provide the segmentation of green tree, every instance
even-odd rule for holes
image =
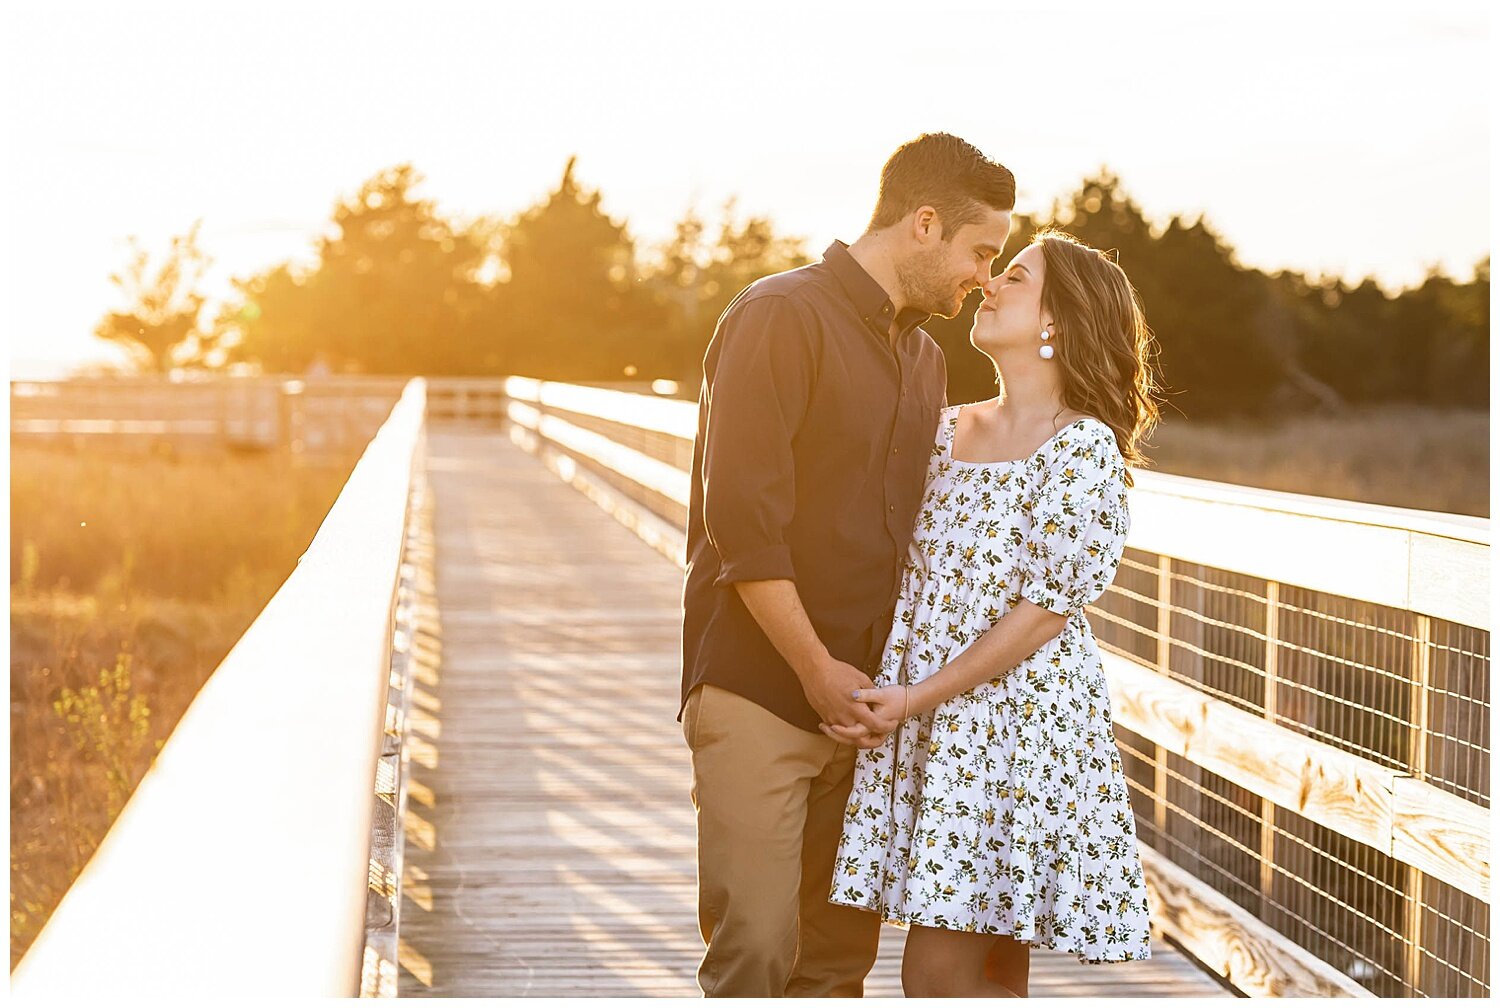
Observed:
[[[1288,401],[1304,406],[1336,404],[1339,396],[1305,370],[1299,359],[1303,330],[1300,301],[1278,293],[1264,274],[1238,266],[1228,245],[1201,219],[1189,222],[1175,216],[1162,228],[1153,227],[1115,174],[1105,168],[1083,180],[1076,191],[1055,203],[1047,214],[1034,218],[1018,214],[998,265],[1006,264],[1042,226],[1056,226],[1115,256],[1137,290],[1160,351],[1157,366],[1170,403],[1168,411],[1203,417],[1231,414],[1252,415]],[[996,388],[991,363],[969,345],[968,335],[981,295],[975,291],[955,320],[932,319],[926,327],[948,356],[950,402],[967,402],[992,396]]]
[[[1371,278],[1351,288],[1334,278],[1311,283],[1300,278],[1292,285],[1303,306],[1298,314],[1302,339],[1302,358],[1310,372],[1350,403],[1366,403],[1388,399],[1399,381],[1401,350],[1395,339],[1396,306]]]
[[[1444,406],[1484,407],[1488,405],[1489,297],[1489,261],[1487,256],[1476,265],[1471,281],[1461,283],[1432,268],[1420,286],[1404,293],[1395,301],[1393,342],[1399,376],[1389,393],[1393,398],[1418,401]]]
[[[332,234],[319,242],[316,266],[304,270],[285,263],[236,285],[241,297],[219,316],[233,360],[252,360],[273,371],[301,371],[320,353],[348,369],[381,374],[463,373],[469,370],[469,340],[486,295],[478,279],[487,252],[474,236],[439,216],[432,201],[414,197],[412,191],[422,179],[408,163],[383,170],[362,185],[353,197],[339,200],[332,214]]]
[[[557,187],[546,198],[524,211],[502,230],[501,245],[506,279],[497,286],[487,319],[486,338],[497,351],[491,359],[497,371],[558,380],[611,381],[668,373],[663,307],[644,290],[644,278],[637,272],[634,243],[625,225],[604,213],[600,191],[581,186],[575,175],[576,158],[569,158]]]
[[[674,361],[673,372],[688,391],[695,387],[702,376],[702,360],[715,325],[734,297],[757,279],[809,263],[802,238],[777,235],[771,218],[759,214],[740,218],[733,197],[722,206],[716,238],[710,243],[706,223],[691,208],[675,226],[673,237],[659,249],[658,263],[651,275],[651,290],[664,302]]]
[[[167,255],[155,270],[151,269],[150,257],[134,235],[129,240],[132,252],[127,268],[109,277],[122,293],[128,306],[125,311],[108,313],[95,329],[96,337],[124,346],[140,368],[162,374],[169,372],[177,355],[192,348],[193,341],[211,339],[199,331],[199,316],[205,299],[197,288],[210,261],[198,247],[199,220],[185,234],[172,237]]]

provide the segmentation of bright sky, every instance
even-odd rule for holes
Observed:
[[[107,275],[125,264],[130,234],[156,252],[201,216],[211,296],[229,292],[228,280],[307,253],[336,201],[380,168],[408,159],[428,178],[422,193],[453,215],[513,214],[546,194],[573,153],[581,176],[644,243],[660,242],[689,205],[711,216],[730,194],[818,252],[834,237],[853,240],[869,216],[883,159],[920,131],[947,130],[965,137],[1017,173],[1022,210],[1042,210],[1102,163],[1114,169],[1151,217],[1204,213],[1249,265],[1378,278],[1391,288],[1415,281],[1433,263],[1464,279],[1489,247],[1489,16],[1481,2],[1149,4],[885,2],[707,3],[590,2],[248,3],[239,0],[85,5],[29,0],[7,4],[0,27],[8,189],[4,225],[11,256],[3,293],[14,377],[41,375],[65,362],[118,357],[90,331],[117,300]]]

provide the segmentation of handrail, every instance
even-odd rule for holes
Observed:
[[[1487,519],[1280,492],[1159,473],[1134,473],[1136,485],[1131,491],[1131,546],[1181,559],[1336,595],[1414,611],[1479,628],[1489,629],[1490,527]]]
[[[690,441],[695,437],[698,409],[696,404],[677,400],[654,398],[627,392],[517,377],[504,379],[504,392],[511,399],[560,410],[588,415],[642,429],[667,434]]]
[[[372,806],[386,701],[392,602],[398,580],[415,459],[425,431],[425,383],[413,378],[365,451],[298,566],[198,693],[110,830],[11,976],[15,994],[110,999],[125,991],[202,996],[351,996],[358,993],[364,937]]]
[[[581,428],[557,417],[544,414],[532,406],[512,401],[506,408],[509,420],[573,452],[599,463],[614,472],[685,507],[689,505],[690,485],[689,474],[678,468],[617,443],[602,435]]]

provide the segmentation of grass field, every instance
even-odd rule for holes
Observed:
[[[14,966],[94,850],[195,693],[291,572],[348,477],[356,456],[314,466],[295,465],[286,457],[184,457],[181,461],[35,449],[13,445],[11,479],[11,961]]]
[[[1152,437],[1156,445],[1145,452],[1154,461],[1150,470],[1271,489],[1387,505],[1481,516],[1489,516],[1489,417],[1486,411],[1448,411],[1414,407],[1386,407],[1362,410],[1335,417],[1307,417],[1262,426],[1193,423],[1177,418],[1166,419]]]

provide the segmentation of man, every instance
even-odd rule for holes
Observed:
[[[919,326],[932,314],[954,317],[970,290],[985,282],[1009,232],[1016,187],[1011,173],[956,136],[928,133],[900,147],[883,167],[878,201],[868,229],[852,246],[835,240],[819,263],[763,278],[740,293],[721,316],[705,357],[687,536],[688,562],[684,594],[682,721],[693,764],[692,798],[698,815],[699,925],[707,947],[697,978],[707,996],[860,996],[878,944],[879,918],[826,900],[857,750],[819,732],[818,723],[864,725],[873,734],[889,731],[850,691],[869,687],[890,625],[940,411],[946,404],[946,371],[940,348]]]

